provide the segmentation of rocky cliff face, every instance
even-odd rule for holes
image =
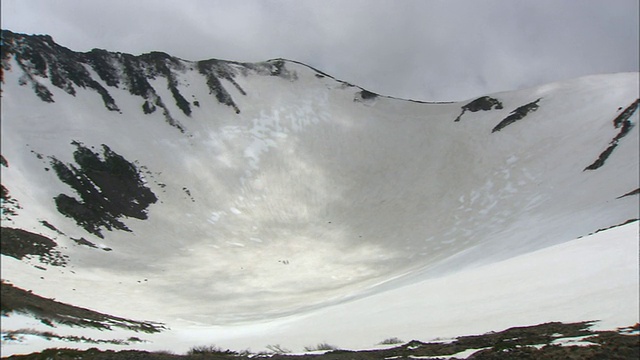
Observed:
[[[2,72],[11,70],[10,59],[14,58],[21,74],[21,83],[30,86],[38,97],[46,102],[55,102],[54,97],[48,86],[42,84],[41,78],[49,78],[50,84],[75,97],[77,87],[98,92],[109,111],[121,111],[110,92],[110,88],[121,88],[127,90],[131,95],[140,97],[145,100],[141,110],[147,115],[159,109],[168,123],[183,131],[183,127],[171,114],[164,102],[171,101],[188,117],[192,113],[192,106],[198,106],[199,102],[186,99],[179,89],[180,78],[188,71],[196,71],[205,79],[212,97],[222,104],[232,107],[238,114],[240,110],[220,80],[225,80],[234,85],[241,94],[247,95],[234,79],[238,75],[250,73],[271,76],[291,77],[284,67],[284,60],[274,60],[256,64],[216,60],[186,61],[161,52],[153,52],[137,56],[97,49],[84,53],[75,52],[57,44],[49,35],[32,35],[17,34],[7,30],[2,30]],[[165,86],[171,93],[171,99],[162,98],[158,93],[156,86]]]

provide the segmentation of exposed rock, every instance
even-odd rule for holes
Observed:
[[[0,217],[2,221],[10,221],[13,219],[10,217],[17,215],[18,210],[22,208],[20,204],[17,199],[13,198],[10,194],[9,190],[2,184],[0,184],[0,205],[1,217]],[[5,166],[9,166],[4,164],[6,163],[6,159],[3,165]]]
[[[101,228],[131,231],[119,218],[128,217],[139,219],[147,219],[146,208],[156,202],[157,198],[153,192],[144,185],[139,171],[136,166],[111,150],[108,146],[102,144],[103,150],[102,156],[79,143],[75,142],[77,149],[73,154],[77,165],[63,163],[55,158],[50,159],[52,166],[61,181],[72,187],[79,196],[80,200],[65,194],[61,194],[55,197],[56,206],[60,213],[73,219],[88,232],[102,238]]]
[[[247,92],[234,80],[236,76],[254,74],[266,76],[277,76],[294,81],[298,76],[286,68],[286,62],[282,59],[276,59],[261,63],[252,64],[218,60],[214,59],[194,62],[180,59],[161,52],[151,52],[137,56],[97,49],[84,53],[76,52],[56,44],[50,36],[17,34],[7,30],[2,30],[2,69],[0,69],[0,80],[3,80],[3,71],[11,68],[10,58],[14,58],[23,73],[20,79],[20,85],[30,85],[38,97],[45,102],[55,102],[53,94],[41,79],[49,79],[52,85],[75,97],[76,88],[88,88],[98,93],[109,111],[120,111],[108,88],[125,88],[133,95],[143,98],[142,111],[146,114],[154,113],[159,107],[168,124],[184,132],[185,128],[169,110],[164,99],[159,94],[149,80],[164,79],[176,105],[186,116],[190,116],[192,112],[191,104],[180,90],[179,75],[194,67],[204,76],[211,93],[219,103],[232,107],[237,114],[241,110],[220,80],[225,80],[232,84],[243,96]],[[107,87],[106,88],[92,76],[88,69],[93,70]]]
[[[539,107],[538,102],[542,99],[540,98],[532,102],[519,107],[513,111],[504,119],[492,129],[492,133],[494,133],[501,130],[505,127],[517,121],[522,119],[531,112],[536,111]]]
[[[39,258],[40,262],[54,266],[65,266],[67,263],[67,256],[62,254],[56,249],[57,245],[55,241],[43,235],[37,234],[21,229],[2,227],[0,237],[0,252],[4,255],[12,257],[21,260],[31,256],[35,256]]]
[[[494,98],[488,96],[484,96],[474,100],[467,104],[462,106],[462,111],[454,121],[459,122],[463,114],[467,111],[473,112],[484,111],[488,111],[494,109],[503,109],[503,104],[498,100]]]
[[[640,193],[640,188],[638,188],[636,189],[618,197],[616,198],[618,199],[623,198],[628,196],[639,195]]]
[[[363,89],[360,93],[361,98],[366,100],[367,99],[373,99],[377,97],[379,95],[377,94]]]
[[[3,317],[15,312],[24,313],[33,315],[44,323],[53,326],[54,323],[74,326],[94,328],[102,330],[111,330],[115,327],[138,332],[153,333],[161,332],[166,329],[163,324],[157,323],[131,320],[101,313],[91,310],[66,304],[50,299],[39,296],[29,291],[24,290],[3,281],[1,283],[1,309]]]
[[[627,107],[624,111],[613,120],[613,125],[615,129],[620,129],[619,133],[610,141],[609,145],[599,156],[595,161],[584,169],[584,171],[589,170],[595,170],[603,166],[613,151],[618,145],[619,141],[628,134],[634,125],[629,119],[638,108],[640,104],[640,99],[636,99],[632,104]]]

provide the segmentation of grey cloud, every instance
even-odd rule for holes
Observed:
[[[376,92],[393,96],[426,100],[460,100],[490,92],[514,89],[588,74],[639,70],[638,1],[632,0],[597,1],[549,0],[525,1],[494,0],[476,1],[465,0],[443,1],[326,0],[322,1],[264,0],[228,1],[115,0],[101,3],[76,0],[42,1],[3,0],[2,5],[3,27],[26,33],[49,33],[61,44],[80,51],[98,47],[116,51],[139,53],[158,50],[191,60],[218,58],[242,61],[258,61],[279,57],[301,61],[350,82]]]

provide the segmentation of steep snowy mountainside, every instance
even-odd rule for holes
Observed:
[[[2,31],[2,143],[3,227],[45,236],[56,244],[47,254],[3,253],[2,274],[17,286],[66,302],[121,316],[167,322],[177,318],[217,324],[280,316],[334,303],[393,284],[392,280],[436,275],[493,262],[565,242],[638,217],[638,195],[622,196],[638,190],[638,73],[592,76],[530,89],[494,94],[460,103],[435,104],[411,102],[377,95],[295,62],[280,59],[253,64],[217,60],[189,61],[158,52],[137,56],[100,50],[78,53],[57,45],[49,36],[30,36]]]

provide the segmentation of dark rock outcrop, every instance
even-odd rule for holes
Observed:
[[[524,118],[528,114],[537,110],[539,107],[538,102],[542,99],[540,98],[532,102],[521,106],[512,111],[509,116],[508,116],[499,123],[492,129],[492,133],[494,133],[501,130],[507,126],[515,122]]]
[[[77,164],[65,164],[55,158],[51,158],[51,165],[61,181],[70,186],[79,195],[80,199],[64,194],[60,194],[54,198],[58,211],[62,214],[73,219],[88,232],[102,238],[101,229],[131,231],[119,218],[128,217],[142,220],[147,218],[146,208],[157,201],[157,197],[144,183],[136,166],[103,144],[102,157],[80,143],[74,142],[77,149],[74,153],[74,158]]]
[[[620,129],[619,133],[610,141],[608,146],[598,157],[595,161],[584,169],[584,171],[589,170],[595,170],[603,166],[616,147],[618,146],[620,140],[627,135],[634,126],[630,119],[633,114],[638,108],[640,104],[640,99],[636,99],[632,104],[627,107],[624,111],[613,120],[613,125],[615,129]]]
[[[483,96],[472,101],[462,106],[462,111],[454,121],[458,122],[466,111],[474,112],[483,111],[488,111],[494,109],[503,109],[503,104],[497,99],[487,96]]]
[[[0,71],[0,81],[4,81],[4,71],[11,69],[11,59],[13,58],[22,72],[20,85],[30,85],[35,93],[43,102],[55,103],[54,95],[43,80],[47,78],[52,85],[75,97],[78,88],[91,89],[99,94],[108,110],[121,112],[108,88],[122,88],[144,100],[141,108],[144,114],[151,114],[160,108],[167,123],[183,132],[185,128],[171,112],[156,88],[157,83],[152,84],[151,80],[164,79],[171,94],[172,100],[184,115],[188,117],[193,113],[192,105],[199,106],[199,103],[190,103],[181,91],[180,74],[196,69],[205,79],[211,93],[219,103],[232,107],[236,113],[240,112],[238,105],[223,84],[223,80],[233,85],[242,96],[247,94],[235,80],[236,76],[252,74],[266,76],[277,76],[292,80],[296,79],[295,73],[288,70],[284,59],[276,59],[261,63],[243,63],[213,59],[194,62],[180,59],[161,52],[152,52],[136,56],[129,54],[96,49],[84,53],[76,52],[55,43],[51,37],[46,35],[24,35],[2,29],[2,67]]]

